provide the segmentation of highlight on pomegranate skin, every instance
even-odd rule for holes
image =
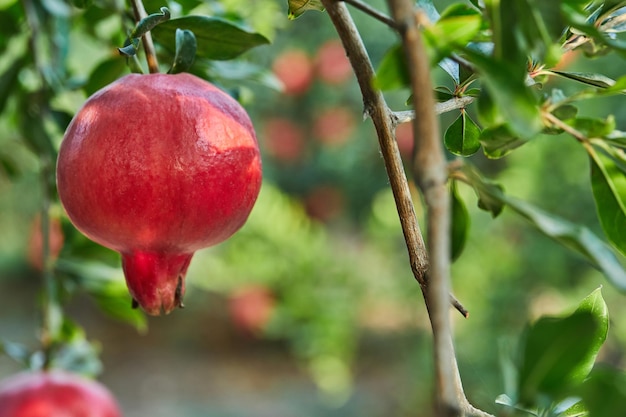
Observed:
[[[60,199],[72,223],[91,240],[121,253],[126,281],[135,303],[152,316],[171,312],[174,308],[182,306],[187,268],[195,251],[222,242],[238,230],[246,221],[259,193],[262,177],[260,153],[252,124],[245,110],[231,97],[208,82],[189,74],[130,74],[103,88],[88,99],[69,125],[60,148],[57,166],[57,184]]]
[[[25,372],[14,375],[0,382],[0,417],[122,417],[118,404],[110,392],[102,385],[95,381],[62,371],[36,372]]]

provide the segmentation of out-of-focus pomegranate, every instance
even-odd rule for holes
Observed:
[[[323,44],[318,51],[315,58],[315,67],[318,77],[324,82],[331,85],[336,85],[344,83],[351,77],[353,73],[351,65],[348,59],[344,48],[340,41],[336,40],[330,40]]]
[[[95,242],[121,253],[123,267],[130,292],[135,301],[149,314],[168,313],[181,304],[185,288],[184,277],[195,250],[217,244],[228,238],[244,224],[259,193],[262,175],[260,155],[253,126],[244,109],[232,98],[208,82],[189,74],[159,74],[141,75],[131,74],[120,79],[91,96],[70,123],[61,146],[57,166],[57,181],[59,196],[73,224]]]
[[[0,382],[0,417],[122,417],[116,401],[108,390],[97,382],[76,375],[61,371],[52,371],[48,372],[27,372],[14,375]]]
[[[308,90],[314,78],[314,68],[312,60],[304,51],[297,49],[292,49],[284,52],[277,57],[272,66],[273,71],[276,76],[284,85],[284,93],[290,95],[298,95],[302,94]]]
[[[259,334],[265,327],[271,318],[275,305],[275,300],[270,290],[264,286],[258,285],[252,285],[238,289],[231,294],[228,305],[231,318],[236,327],[245,333],[253,335]]]
[[[41,271],[43,268],[43,241],[41,221],[41,216],[39,213],[33,220],[31,226],[27,249],[27,258],[29,263],[36,269]],[[49,256],[51,260],[56,260],[63,247],[64,237],[59,217],[50,217],[48,237],[49,245]]]

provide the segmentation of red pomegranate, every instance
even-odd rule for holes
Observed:
[[[95,242],[122,253],[122,264],[131,296],[149,314],[169,313],[181,304],[185,288],[184,278],[193,254],[198,249],[218,244],[228,238],[244,224],[259,193],[262,175],[260,155],[254,129],[246,112],[235,100],[208,82],[189,74],[159,74],[141,75],[131,74],[120,79],[91,96],[76,115],[68,127],[60,149],[57,165],[57,184],[60,199],[74,225]]]
[[[75,375],[61,371],[52,371],[48,372],[27,372],[14,375],[0,382],[0,417],[118,417],[122,415],[114,398],[106,388],[97,382]]]

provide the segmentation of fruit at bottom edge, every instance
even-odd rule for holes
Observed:
[[[121,417],[121,413],[115,400],[109,391],[102,385],[95,381],[62,371],[36,371],[16,374],[0,382],[0,417]]]
[[[121,78],[91,96],[78,112],[68,127],[61,145],[57,165],[57,184],[60,199],[72,223],[89,238],[106,247],[120,252],[127,285],[135,303],[152,316],[167,313],[182,305],[185,288],[184,277],[195,250],[220,243],[237,231],[245,222],[258,196],[262,177],[261,159],[254,129],[246,112],[234,99],[208,82],[189,74],[132,74]]]

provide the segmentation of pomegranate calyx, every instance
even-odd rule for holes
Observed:
[[[133,299],[133,307],[139,306],[148,314],[157,316],[163,313],[168,314],[176,308],[183,307],[182,301],[185,291],[185,280],[186,272],[193,254],[185,253],[181,254],[177,253],[141,251],[122,252],[122,265],[129,290]]]

